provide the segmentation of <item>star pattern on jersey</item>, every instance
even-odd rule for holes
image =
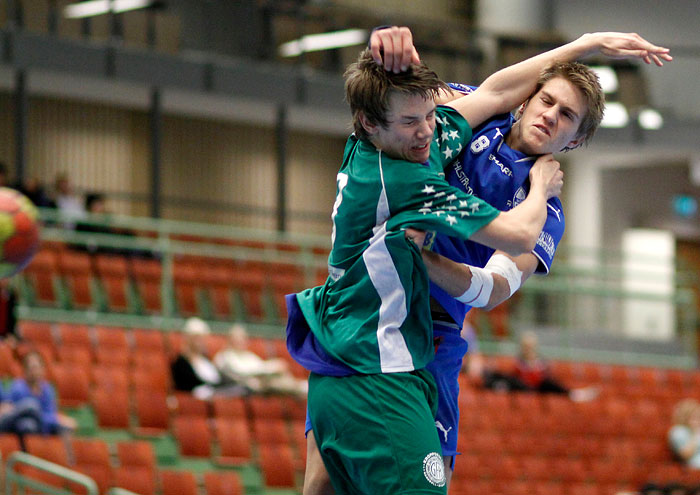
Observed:
[[[429,208],[433,206],[433,202],[431,201],[427,202],[424,202],[423,207],[424,208]]]
[[[438,198],[442,197],[446,195],[446,192],[444,191],[439,191],[434,194],[434,198]]]
[[[449,138],[449,133],[445,130],[443,130],[440,137],[442,140],[443,141],[447,141]]]
[[[462,208],[467,208],[468,206],[468,201],[466,200],[460,200],[459,203],[459,207]]]
[[[470,208],[472,213],[479,211],[480,207],[479,203],[478,202],[474,202],[468,207]]]
[[[442,125],[446,125],[447,123],[447,121],[442,119],[439,115],[436,115],[435,118],[436,122],[437,122]]]
[[[446,146],[444,151],[442,153],[446,156],[444,157],[448,159],[452,158],[454,150],[453,150],[448,146]]]
[[[451,225],[453,225],[457,223],[458,222],[456,218],[457,217],[455,217],[451,215],[447,215],[446,217],[446,221]]]
[[[451,139],[458,139],[459,137],[459,132],[456,130],[451,130],[449,133],[450,140]]]
[[[422,190],[420,191],[423,192],[426,194],[433,194],[435,193],[435,189],[434,186],[428,185],[426,184]]]
[[[451,202],[457,199],[457,196],[453,193],[446,197],[446,201],[450,201]]]

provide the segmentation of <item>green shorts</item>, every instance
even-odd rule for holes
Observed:
[[[309,413],[316,441],[336,493],[357,495],[446,494],[446,483],[441,448],[434,419],[437,402],[437,395],[434,379],[426,370],[413,372],[339,377],[322,376],[312,373],[309,379]]]

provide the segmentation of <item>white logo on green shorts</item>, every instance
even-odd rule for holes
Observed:
[[[432,485],[440,487],[444,486],[446,483],[443,460],[441,455],[436,452],[432,452],[425,457],[423,461],[423,469],[425,477]]]

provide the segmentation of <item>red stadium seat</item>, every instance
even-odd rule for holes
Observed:
[[[163,332],[156,330],[134,329],[131,334],[135,351],[150,351],[164,353],[166,350],[165,336]]]
[[[226,471],[218,471],[214,472],[204,472],[204,484],[207,495],[244,495],[244,490],[239,476],[236,472]]]
[[[282,419],[253,418],[253,434],[256,441],[259,445],[290,445],[290,434],[288,430],[286,421]]]
[[[0,342],[0,378],[16,378],[22,376],[22,368],[20,363],[15,359],[11,346],[5,342]]]
[[[135,430],[136,433],[142,435],[159,435],[166,432],[169,427],[170,415],[168,407],[166,394],[152,389],[137,389],[134,393],[134,403],[138,426]]]
[[[246,408],[244,399],[239,397],[214,397],[212,401],[214,412],[214,416],[218,418],[242,419],[246,420]]]
[[[133,440],[131,441],[125,441],[117,442],[116,446],[118,459],[121,466],[141,467],[153,471],[156,466],[156,459],[153,446],[150,442],[143,440]]]
[[[105,493],[111,484],[112,480],[112,467],[110,461],[110,456],[107,443],[102,440],[98,439],[74,438],[71,443],[75,462],[74,469],[92,478],[96,482],[100,493]]]
[[[58,255],[54,250],[43,248],[38,251],[29,264],[24,270],[22,275],[27,281],[38,304],[48,306],[57,306],[59,302],[58,293],[59,282],[60,278],[58,266]]]
[[[161,290],[162,266],[160,261],[154,259],[136,258],[132,260],[132,274],[142,302],[144,310],[148,313],[161,313],[162,309]]]
[[[81,346],[91,350],[93,346],[92,340],[90,336],[90,330],[87,325],[66,323],[59,323],[57,327],[58,340],[62,346]]]
[[[174,433],[180,448],[181,455],[185,456],[208,457],[211,455],[211,434],[207,419],[199,416],[178,416],[173,421],[173,427]]]
[[[174,392],[176,402],[175,411],[178,416],[195,416],[203,418],[207,418],[209,414],[209,402],[198,399],[188,392]]]
[[[162,491],[162,495],[198,495],[198,490],[196,478],[192,472],[185,471],[161,470],[160,475]]]
[[[130,270],[128,262],[125,256],[103,254],[99,253],[95,255],[95,270],[105,296],[107,307],[110,311],[123,312],[129,310],[129,300]]]
[[[89,252],[67,249],[60,251],[58,259],[59,265],[59,272],[67,288],[71,303],[73,307],[85,309],[93,307],[95,302],[93,296],[93,279],[92,264]]]
[[[99,428],[119,428],[124,429],[129,428],[130,424],[129,405],[129,396],[126,390],[122,391],[116,388],[108,389],[97,388],[94,392],[92,402]]]
[[[220,456],[216,458],[216,463],[224,465],[236,465],[250,462],[252,449],[251,444],[251,437],[247,422],[243,419],[216,418],[214,425],[215,437],[219,445],[219,450]]]
[[[66,363],[61,365],[57,364],[52,367],[52,375],[58,394],[58,402],[61,407],[77,407],[89,402],[90,396],[90,379],[87,371],[78,365],[71,363]]]
[[[97,347],[101,349],[128,350],[129,346],[126,329],[119,327],[115,327],[97,326],[95,329]]]
[[[296,488],[296,482],[293,461],[293,454],[289,445],[259,445],[260,461],[260,465],[262,472],[264,483],[267,487],[282,488]]]
[[[114,470],[114,486],[125,489],[140,495],[156,495],[156,477],[153,471],[142,467],[126,466],[120,466]]]

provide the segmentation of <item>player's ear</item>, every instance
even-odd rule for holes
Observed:
[[[364,129],[367,134],[371,136],[371,135],[375,134],[378,126],[371,121],[367,117],[363,112],[358,112],[358,118],[360,123]]]
[[[580,136],[575,139],[571,140],[565,147],[564,149],[571,150],[575,149],[581,145],[584,141],[585,137],[584,136]]]

